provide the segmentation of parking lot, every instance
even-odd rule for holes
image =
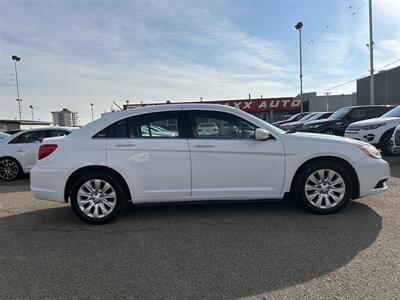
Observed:
[[[67,205],[35,200],[29,190],[29,177],[10,183],[0,182],[0,299],[23,298],[164,298],[175,299],[188,298],[207,299],[262,298],[400,298],[400,158],[388,158],[392,171],[389,192],[354,201],[344,210],[337,214],[328,216],[311,215],[291,203],[188,205],[141,207],[131,209],[115,223],[101,226],[90,226],[79,221]]]

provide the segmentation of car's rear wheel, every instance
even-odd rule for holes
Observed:
[[[304,207],[313,213],[322,214],[329,214],[334,213],[344,208],[350,200],[352,193],[352,181],[347,170],[339,164],[336,164],[328,162],[321,162],[312,164],[304,169],[299,175],[296,181],[294,190],[297,201]]]
[[[22,172],[19,164],[15,159],[7,157],[0,159],[0,179],[6,181],[12,181],[18,178]]]
[[[78,217],[84,221],[93,224],[103,224],[113,221],[118,216],[125,206],[127,200],[120,182],[113,177],[106,173],[90,173],[82,176],[77,180],[72,188],[71,195],[71,206]]]
[[[393,149],[393,142],[391,138],[394,130],[390,130],[390,131],[385,132],[381,139],[379,145],[379,147],[383,153],[383,154],[391,156],[400,155],[400,151],[397,151]]]
[[[335,135],[337,133],[332,129],[329,128],[322,131],[323,134],[331,135]]]

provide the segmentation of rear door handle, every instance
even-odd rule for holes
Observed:
[[[17,151],[15,152],[25,152],[25,150],[20,148],[15,150]]]
[[[201,148],[207,148],[216,147],[214,145],[210,144],[196,144],[198,145],[194,145],[194,147]]]

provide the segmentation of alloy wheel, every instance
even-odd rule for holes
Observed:
[[[314,172],[307,178],[305,186],[305,195],[310,204],[320,209],[329,209],[334,207],[338,205],[343,199],[345,195],[346,191],[346,187],[345,182],[341,175],[337,172],[330,169],[321,169]]]
[[[117,200],[115,190],[109,183],[102,179],[92,179],[87,181],[79,188],[77,198],[77,203],[79,208],[84,215],[88,217],[96,219],[100,219],[104,218],[112,212],[116,205]]]
[[[17,163],[14,160],[5,158],[7,159],[2,159],[0,162],[0,178],[7,181],[13,180],[18,176],[19,170]]]

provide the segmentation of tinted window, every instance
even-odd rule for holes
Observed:
[[[121,120],[107,127],[95,135],[94,138],[177,138],[180,136],[178,128],[178,112],[171,111],[173,112],[168,112],[154,113],[136,116]]]
[[[362,108],[356,108],[351,111],[348,115],[347,117],[352,120],[359,120],[368,118],[368,114],[366,113],[370,110],[368,108],[364,107]]]
[[[338,110],[329,117],[329,119],[342,119],[353,109],[349,107],[344,107],[346,108],[342,108]]]
[[[190,111],[190,121],[193,131],[193,136],[196,138],[207,138],[230,139],[254,139],[256,126],[248,122],[237,116],[230,114],[221,112],[209,111]]]
[[[47,137],[52,137],[65,136],[69,134],[71,133],[69,131],[59,130],[48,130]]]
[[[24,133],[20,135],[11,141],[10,143],[41,143],[46,136],[46,130],[38,130],[40,131],[35,131]]]

